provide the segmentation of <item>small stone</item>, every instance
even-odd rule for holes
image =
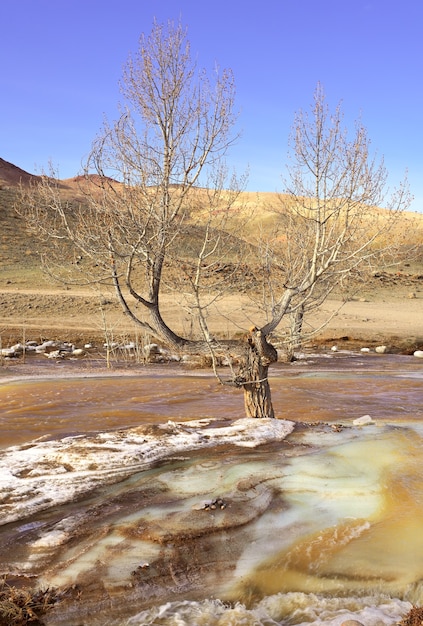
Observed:
[[[378,346],[375,348],[375,352],[381,354],[385,354],[387,351],[387,346]]]
[[[45,356],[50,359],[62,359],[64,358],[64,354],[62,353],[60,349],[49,352],[44,352],[44,356]]]
[[[18,343],[14,345],[9,348],[17,354],[22,354],[25,348],[24,344]]]
[[[72,351],[72,355],[76,357],[84,356],[85,354],[85,350],[81,348],[77,348]]]
[[[370,415],[365,415],[361,417],[354,420],[353,419],[353,424],[356,426],[363,426],[373,424],[375,424],[375,422],[371,417]]]

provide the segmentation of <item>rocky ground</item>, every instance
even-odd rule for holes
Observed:
[[[102,345],[106,340],[123,343],[133,341],[149,342],[155,338],[144,336],[122,313],[112,293],[100,296],[92,291],[41,287],[37,290],[20,283],[5,285],[0,291],[0,338],[3,347],[19,342],[33,340],[40,342],[46,339],[68,341],[80,346],[88,342]],[[423,348],[423,274],[406,272],[388,273],[375,273],[368,283],[361,285],[355,296],[343,305],[340,299],[330,299],[309,319],[307,328],[317,328],[330,316],[335,315],[326,327],[310,341],[314,345],[336,343],[346,346],[375,345],[384,344],[393,349],[410,352]],[[224,338],[238,334],[249,327],[252,319],[260,321],[260,316],[253,304],[245,294],[228,296],[220,305],[221,314],[214,313],[209,320],[213,333]],[[169,324],[183,334],[187,332],[190,318],[174,305],[174,297],[170,294],[163,301],[164,315]]]
[[[122,313],[113,292],[98,293],[94,289],[59,285],[49,281],[40,269],[40,255],[49,253],[49,241],[35,240],[14,208],[18,183],[34,177],[0,158],[0,342],[3,347],[25,340],[42,341],[46,339],[69,341],[78,345],[90,342],[101,344],[106,340],[124,342],[136,339],[149,342],[155,338],[143,336],[143,331],[132,324]],[[325,302],[319,311],[307,320],[307,330],[323,327],[312,343],[340,342],[357,346],[367,343],[371,345],[386,344],[396,349],[412,351],[423,347],[423,250],[418,257],[405,262],[388,272],[376,272],[365,281],[357,285],[353,297],[342,307],[342,293]],[[254,275],[246,274],[246,286],[243,293],[235,292],[219,302],[220,312],[212,311],[208,319],[212,331],[217,337],[227,338],[241,335],[253,324],[265,323],[247,294],[256,284]],[[184,309],[174,306],[174,294],[170,293],[162,299],[163,314],[169,325],[185,336],[190,336],[192,321]],[[407,228],[411,245],[420,238],[421,218],[415,228]],[[71,194],[71,181],[67,181],[65,186]],[[332,316],[330,323],[324,323]]]

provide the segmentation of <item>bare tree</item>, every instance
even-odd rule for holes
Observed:
[[[401,248],[405,249],[403,212],[408,208],[411,200],[406,180],[392,193],[387,192],[387,173],[383,160],[372,154],[366,129],[358,122],[350,135],[343,126],[343,117],[340,105],[331,113],[325,99],[323,88],[318,84],[314,96],[314,102],[310,112],[300,111],[296,116],[291,135],[288,172],[284,193],[279,198],[279,205],[272,207],[278,216],[274,231],[266,236],[266,272],[269,277],[267,302],[271,302],[271,313],[261,331],[267,336],[278,328],[284,318],[287,322],[287,336],[285,342],[289,359],[305,335],[310,337],[317,329],[304,330],[304,321],[307,314],[320,307],[334,289],[343,290],[346,299],[361,273],[373,270],[400,258]]]
[[[65,240],[72,243],[78,254],[91,259],[92,279],[113,282],[124,311],[128,316],[172,346],[190,348],[190,342],[176,335],[164,322],[160,313],[159,296],[164,285],[176,289],[175,281],[185,274],[195,293],[197,311],[201,312],[201,275],[208,273],[223,249],[228,258],[231,254],[230,235],[223,229],[242,185],[233,176],[228,180],[224,159],[227,149],[236,138],[232,133],[234,122],[234,85],[231,71],[215,71],[212,80],[192,62],[185,29],[169,22],[166,26],[155,24],[149,36],[141,36],[138,53],[130,58],[125,68],[121,88],[125,102],[118,120],[111,124],[106,121],[88,157],[80,184],[80,202],[67,200],[56,172],[52,170],[42,177],[42,182],[29,190],[22,189],[21,206],[26,206],[26,220],[38,232],[57,241],[60,248]],[[142,315],[134,311],[141,305]]]
[[[289,202],[277,208],[279,233],[261,242],[246,241],[235,227],[236,204],[243,186],[233,176],[228,180],[224,157],[234,138],[234,86],[231,72],[216,72],[213,83],[192,62],[184,28],[169,23],[166,27],[155,24],[149,37],[141,36],[139,50],[126,66],[121,87],[126,102],[116,123],[106,124],[94,144],[81,181],[81,202],[67,201],[59,181],[53,176],[44,176],[40,185],[22,190],[19,206],[29,225],[58,245],[59,255],[64,242],[70,243],[78,255],[89,261],[90,280],[112,283],[125,315],[172,348],[204,354],[238,354],[242,364],[231,382],[243,389],[247,417],[274,417],[268,378],[269,365],[277,360],[277,352],[269,339],[287,314],[301,319],[307,309],[318,305],[350,272],[388,248],[381,237],[391,230],[400,211],[407,206],[408,194],[402,189],[393,197],[389,212],[379,212],[386,175],[383,164],[378,165],[370,158],[368,138],[360,125],[350,141],[341,127],[340,109],[330,116],[320,87],[316,92],[311,121],[305,113],[297,117],[293,139],[293,164],[290,170]],[[253,251],[259,256],[249,264],[259,266],[267,310],[246,333],[242,341],[219,342],[208,329],[207,311],[228,288],[237,290],[245,279],[246,261]],[[161,304],[162,293],[171,288],[175,293],[175,306],[188,307],[197,324],[197,336],[182,336],[164,320]]]

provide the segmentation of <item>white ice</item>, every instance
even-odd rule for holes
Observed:
[[[221,427],[203,421],[183,422],[179,423],[170,421],[151,432],[148,428],[140,427],[120,431],[100,433],[92,436],[67,437],[57,441],[35,441],[29,444],[10,447],[0,452],[0,499],[1,507],[0,524],[5,524],[25,518],[38,511],[69,502],[101,485],[111,484],[148,467],[151,463],[175,454],[180,454],[190,450],[228,444],[252,447],[268,442],[283,440],[294,428],[294,422],[269,419],[253,419],[243,418]]]

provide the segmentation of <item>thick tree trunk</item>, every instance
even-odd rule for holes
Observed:
[[[271,363],[277,361],[277,353],[275,348],[271,344],[267,342],[266,336],[258,329],[254,327],[249,332],[246,338],[246,352],[245,361],[241,367],[237,383],[243,386],[246,416],[257,418],[274,418],[274,412],[271,399],[270,385],[268,379],[268,370]]]

